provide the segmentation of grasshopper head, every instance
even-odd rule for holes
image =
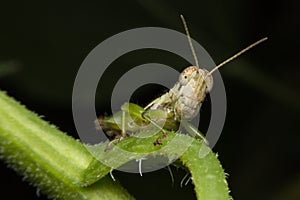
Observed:
[[[210,92],[213,86],[213,79],[211,74],[205,69],[200,69],[196,66],[192,66],[188,67],[180,74],[179,79],[179,83],[183,86],[184,86],[194,81],[196,82],[201,80],[205,82],[206,86],[206,92]]]

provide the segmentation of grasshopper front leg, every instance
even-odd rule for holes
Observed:
[[[161,124],[165,122],[166,121],[166,117],[165,112],[164,112],[160,110],[147,110],[142,113],[142,117],[149,121],[150,123],[164,133],[165,136],[166,134],[166,132]]]
[[[143,111],[144,113],[144,109],[141,107],[135,104],[131,103],[126,103],[122,105],[121,110],[122,114],[121,125],[121,133],[122,137],[126,137],[127,135],[126,130],[134,132],[136,131],[130,129],[133,127],[138,127],[138,125],[141,125],[145,121],[143,117],[142,116]]]

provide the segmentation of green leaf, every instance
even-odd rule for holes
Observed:
[[[217,157],[205,144],[186,135],[172,132],[168,132],[166,138],[162,137],[161,133],[155,135],[149,131],[148,133],[142,132],[134,136],[124,139],[111,149],[106,152],[107,143],[90,146],[88,147],[95,157],[109,165],[112,169],[116,169],[126,163],[133,160],[157,158],[159,157],[163,157],[170,161],[170,162],[179,157],[180,162],[190,171],[195,188],[196,195],[199,200],[219,200],[230,199],[228,186],[225,177],[224,171]],[[101,167],[97,167],[97,163],[95,163],[93,175],[104,173]],[[162,145],[159,146],[153,145],[160,137]],[[143,138],[137,138],[141,133],[144,137],[147,133],[149,137]],[[99,173],[96,172],[98,169]]]

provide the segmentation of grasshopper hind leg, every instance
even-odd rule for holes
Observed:
[[[142,117],[147,120],[153,125],[161,131],[162,131],[165,136],[167,134],[166,130],[152,119],[151,118],[151,117],[146,114],[148,114],[148,110],[147,110],[142,113]]]
[[[118,137],[116,137],[112,140],[108,142],[107,146],[106,146],[104,151],[106,151],[104,152],[108,151],[113,148],[113,146],[117,144],[126,137],[120,136]]]
[[[154,147],[155,146],[159,146],[162,145],[162,139],[167,138],[167,131],[160,125],[148,115],[146,114],[148,114],[148,110],[147,110],[142,113],[142,117],[147,120],[154,126],[160,130],[158,131],[162,131],[163,135],[157,138],[155,142],[153,142]]]

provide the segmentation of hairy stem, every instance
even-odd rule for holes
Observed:
[[[62,199],[129,199],[131,198],[125,190],[121,188],[118,184],[106,178],[102,179],[98,182],[90,187],[80,187],[85,184],[88,184],[85,179],[86,170],[91,163],[95,163],[93,157],[80,142],[59,131],[58,129],[39,118],[37,115],[29,111],[4,93],[0,91],[0,150],[1,158],[11,167],[18,172],[27,180],[41,191],[50,197]]]

